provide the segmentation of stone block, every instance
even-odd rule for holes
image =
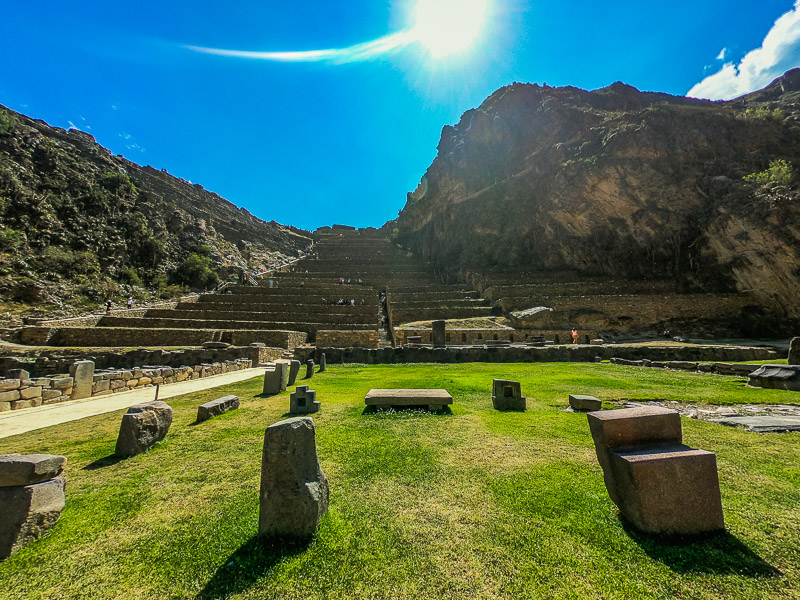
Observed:
[[[94,379],[95,362],[89,360],[75,361],[70,367],[70,376],[73,380],[73,388],[71,396],[72,399],[81,399],[90,397],[92,394],[92,386]]]
[[[321,407],[321,403],[316,400],[316,391],[310,390],[308,386],[298,386],[294,392],[290,394],[290,408],[289,412],[292,414],[306,414],[318,412]]]
[[[308,359],[306,362],[306,372],[305,377],[306,379],[311,378],[313,377],[314,373],[314,363],[313,359]]]
[[[289,386],[295,385],[296,380],[300,370],[301,364],[299,360],[291,360],[289,364],[289,376],[287,384]]]
[[[321,353],[320,358],[319,371],[317,372],[325,372],[326,370],[326,357],[325,353]]]
[[[22,486],[40,483],[55,478],[61,474],[67,462],[66,457],[58,455],[42,454],[21,455],[17,454],[0,455],[0,487]]]
[[[51,400],[57,398],[61,396],[60,390],[44,389],[42,392],[42,396],[43,400]]]
[[[10,402],[14,401],[19,400],[20,396],[19,390],[11,390],[3,392],[0,392],[0,402]]]
[[[11,379],[28,380],[30,379],[30,375],[29,371],[22,369],[11,369],[7,371],[7,378]]]
[[[131,389],[137,387],[139,384],[139,380],[134,378],[131,379],[126,381],[125,384],[126,387]]]
[[[605,343],[604,339],[599,338],[595,338],[590,340],[590,345],[602,345]]]
[[[266,429],[264,440],[260,492],[259,534],[307,538],[313,536],[321,519],[328,510],[329,494],[329,485],[319,463],[316,449],[314,420],[309,417],[299,417],[277,422]]]
[[[616,489],[619,496],[618,505],[623,516],[641,530],[648,533],[666,535],[690,535],[724,530],[724,522],[715,455],[708,451],[692,449],[682,445],[652,448],[644,447],[626,451],[620,450],[610,452],[611,470],[617,482]]]
[[[749,385],[756,387],[794,391],[800,391],[800,365],[764,365],[749,374]]]
[[[0,506],[2,506],[3,517],[0,521],[0,559],[6,558],[43,535],[56,523],[65,505],[65,489],[66,481],[62,476],[44,482],[30,485],[0,488]]]
[[[132,406],[123,417],[121,424],[115,451],[116,456],[132,456],[144,452],[166,436],[172,421],[173,411],[169,405],[161,401],[156,401]]]
[[[11,402],[1,401],[0,402],[0,412],[6,412],[11,410]]]
[[[115,390],[126,388],[125,382],[121,379],[112,379],[114,380],[110,380],[110,389]]]
[[[72,377],[52,378],[50,386],[53,389],[58,389],[62,390],[73,387],[74,381]]]
[[[289,364],[285,362],[276,362],[267,366],[264,377],[263,394],[268,395],[274,395],[286,390],[289,377]]]
[[[791,340],[790,345],[788,356],[788,361],[787,361],[789,365],[800,365],[800,337],[796,337]]]
[[[31,400],[17,400],[11,402],[12,410],[16,410],[28,408],[32,407],[33,405]]]
[[[433,346],[437,348],[444,347],[446,346],[446,322],[443,320],[433,320],[431,326],[432,324],[432,338]]]
[[[197,422],[202,422],[209,419],[214,416],[220,415],[226,412],[236,409],[240,406],[240,402],[238,396],[234,395],[228,395],[201,405],[198,407],[197,418]]]
[[[0,392],[15,390],[19,388],[21,384],[21,379],[0,379]]]
[[[497,410],[508,411],[522,411],[526,410],[526,398],[521,395],[521,384],[515,381],[500,379],[493,379],[492,396],[493,407]]]
[[[569,404],[572,409],[578,411],[598,411],[602,409],[602,401],[595,397],[587,395],[569,394]]]
[[[23,388],[19,390],[20,394],[20,399],[25,400],[36,398],[42,396],[42,386],[35,386],[33,387]]]

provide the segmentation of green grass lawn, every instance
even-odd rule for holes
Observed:
[[[602,364],[333,365],[310,381],[323,405],[316,417],[318,454],[331,486],[330,508],[315,538],[307,545],[256,538],[261,451],[265,427],[285,417],[289,393],[262,399],[259,379],[169,400],[176,414],[168,437],[149,452],[123,461],[111,458],[122,411],[0,440],[0,452],[66,454],[67,505],[58,523],[46,536],[0,564],[0,599],[352,598],[687,598],[800,598],[800,434],[757,434],[683,418],[685,443],[717,453],[727,532],[714,538],[681,543],[641,535],[622,522],[605,489],[584,414],[563,412],[568,392],[592,394],[609,401],[621,398],[655,398],[695,403],[799,403],[800,393],[746,388],[742,379]],[[365,393],[372,387],[444,387],[455,397],[451,415],[410,412],[363,414]],[[492,377],[520,380],[529,405],[525,413],[499,413],[490,406]],[[231,393],[239,394],[242,408],[195,426],[197,404]]]

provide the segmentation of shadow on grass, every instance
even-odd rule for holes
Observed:
[[[119,456],[113,454],[108,456],[101,458],[85,466],[82,470],[95,470],[106,467],[115,465],[129,457]]]
[[[642,549],[650,557],[664,564],[677,573],[735,574],[750,577],[775,577],[783,575],[780,571],[761,558],[736,537],[727,531],[706,536],[685,538],[656,536],[643,533],[622,519],[623,527],[628,534]]]
[[[194,600],[215,600],[237,594],[244,591],[269,572],[272,568],[283,560],[300,554],[308,548],[311,539],[305,539],[253,536],[225,560]]]
[[[424,416],[440,416],[453,415],[452,409],[446,405],[442,410],[436,411],[428,410],[427,405],[407,406],[396,406],[388,407],[372,405],[368,405],[364,409],[361,414],[366,415],[387,416],[398,415],[411,416],[415,415]]]

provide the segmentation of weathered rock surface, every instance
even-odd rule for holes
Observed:
[[[306,362],[306,373],[305,378],[312,378],[314,374],[314,370],[315,364],[313,360],[314,359],[308,359]]]
[[[21,486],[39,483],[52,479],[61,474],[67,461],[66,457],[58,455],[40,454],[21,455],[17,454],[0,455],[0,487]]]
[[[602,406],[602,401],[595,397],[587,395],[570,394],[568,399],[570,407],[574,410],[579,411],[594,411],[601,410]]]
[[[300,361],[292,359],[289,364],[289,374],[288,379],[287,386],[295,385],[300,369],[301,365]]]
[[[47,481],[30,485],[0,488],[0,509],[2,513],[0,520],[0,558],[6,558],[24,546],[34,541],[46,533],[57,521],[65,505],[65,490],[66,480],[61,476]]]
[[[318,412],[321,407],[321,403],[316,400],[316,391],[310,390],[308,386],[298,386],[295,392],[290,394],[290,414],[308,414]]]
[[[92,393],[93,378],[95,367],[95,362],[88,360],[74,362],[70,368],[70,375],[73,379],[73,389],[71,399],[81,399],[91,397]]]
[[[163,401],[156,401],[132,406],[122,419],[115,451],[116,456],[133,456],[146,451],[165,437],[172,422],[173,412],[171,407]]]
[[[800,337],[796,337],[791,340],[790,348],[787,361],[789,365],[800,365]]]
[[[522,396],[520,383],[515,381],[502,379],[493,379],[492,394],[492,400],[494,409],[504,411],[522,411],[526,410],[526,398]]]
[[[278,535],[305,538],[312,536],[328,509],[329,495],[329,484],[320,466],[316,449],[314,420],[309,417],[297,417],[278,422],[267,428],[264,439],[260,493],[259,535]]]
[[[800,278],[795,267],[800,250],[800,194],[796,185],[774,182],[761,185],[743,178],[766,170],[772,160],[796,161],[800,148],[800,70],[792,70],[764,91],[729,102],[713,102],[639,91],[621,83],[590,92],[575,88],[514,84],[497,90],[476,109],[467,111],[456,126],[443,128],[437,156],[397,219],[398,240],[416,253],[453,272],[498,267],[523,267],[550,274],[572,273],[568,280],[590,275],[636,281],[668,277],[676,281],[676,291],[740,293],[752,296],[752,306],[739,323],[725,323],[732,329],[780,333],[800,319]]]
[[[757,387],[795,391],[800,391],[800,365],[764,365],[749,374],[749,385]]]
[[[228,395],[201,405],[198,408],[196,422],[202,422],[211,418],[211,417],[220,415],[232,410],[239,408],[240,404],[239,397],[235,395]]]

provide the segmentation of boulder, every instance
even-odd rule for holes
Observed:
[[[214,416],[217,416],[229,411],[237,409],[240,404],[238,396],[234,395],[229,395],[206,403],[199,406],[196,419],[198,423],[209,419]]]
[[[309,417],[297,417],[278,422],[267,428],[264,439],[260,493],[259,534],[305,538],[311,537],[315,532],[321,519],[327,513],[329,498],[329,484],[320,466],[316,449],[314,420]]]
[[[506,411],[522,411],[526,410],[526,400],[521,393],[521,384],[515,381],[500,379],[493,379],[492,396],[493,407],[497,410]]]
[[[2,506],[2,517],[0,521],[0,559],[7,558],[24,546],[34,541],[43,535],[56,523],[65,505],[65,478],[57,477],[43,482],[29,485],[0,488],[0,506]]]
[[[23,455],[17,454],[0,455],[0,487],[22,486],[40,483],[54,478],[61,474],[67,461],[66,457],[58,455],[42,454]]]
[[[794,391],[800,391],[800,365],[764,365],[749,374],[749,386]]]
[[[800,337],[796,337],[791,340],[790,347],[788,355],[788,365],[800,365]]]
[[[146,451],[166,436],[172,421],[172,408],[163,401],[156,401],[132,406],[123,417],[116,445],[115,454],[119,456],[133,456]]]

